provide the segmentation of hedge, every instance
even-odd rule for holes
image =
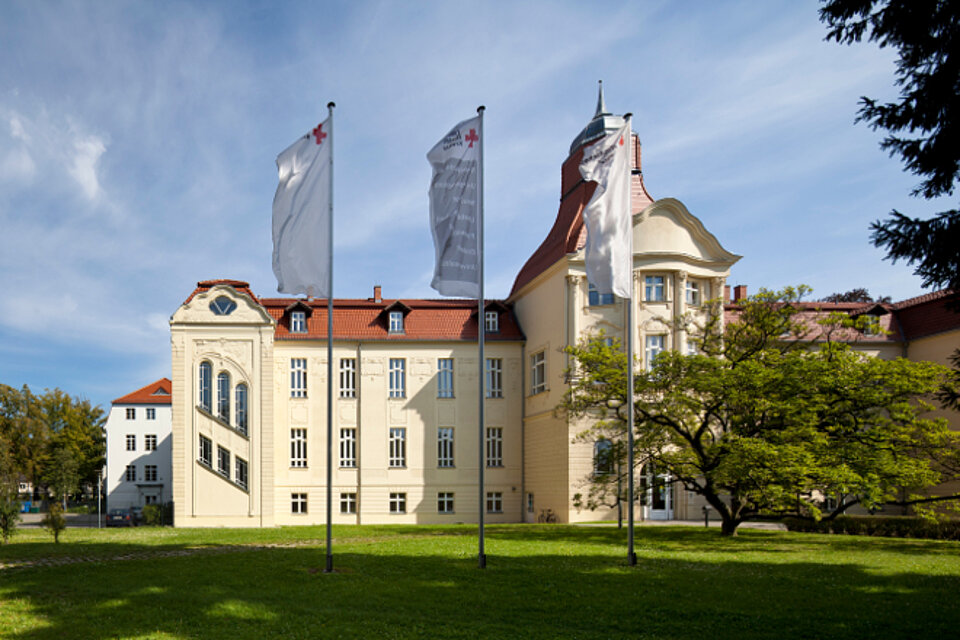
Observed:
[[[832,520],[815,521],[797,518],[785,518],[784,523],[789,531],[889,537],[934,539],[939,540],[960,540],[960,520],[934,521],[916,517],[848,516],[840,516]]]

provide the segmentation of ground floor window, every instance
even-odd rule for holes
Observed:
[[[406,493],[392,493],[390,495],[389,505],[390,513],[399,514],[406,513]]]
[[[502,492],[487,492],[486,497],[486,509],[488,513],[502,513]]]
[[[340,493],[340,512],[346,514],[353,514],[357,513],[357,493]]]
[[[438,505],[437,507],[438,513],[454,513],[454,493],[450,492],[438,492]]]
[[[291,493],[291,512],[295,514],[300,513],[304,514],[307,513],[307,493]]]

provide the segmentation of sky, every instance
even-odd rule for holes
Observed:
[[[485,105],[485,287],[488,298],[506,298],[519,269],[548,233],[559,207],[561,165],[572,141],[595,113],[598,80],[603,80],[608,110],[631,113],[642,144],[645,186],[654,198],[677,197],[730,252],[741,255],[728,283],[773,289],[802,283],[814,287],[814,298],[859,287],[900,300],[924,293],[910,266],[890,263],[869,241],[869,224],[896,209],[919,217],[944,208],[909,196],[919,180],[877,146],[883,134],[855,121],[859,96],[895,99],[894,53],[869,44],[846,46],[825,42],[815,0],[675,2],[430,2],[181,2],[177,1],[45,2],[10,0],[0,3],[0,383],[37,390],[56,387],[109,409],[109,402],[170,373],[169,318],[202,279],[244,279],[260,297],[278,296],[272,268],[271,207],[277,184],[276,155],[327,117],[326,103],[335,101],[335,297],[366,298],[381,284],[385,298],[438,297],[430,287],[434,254],[428,222],[429,150],[451,127]]]

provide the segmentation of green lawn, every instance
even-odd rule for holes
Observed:
[[[257,530],[67,529],[59,546],[42,530],[21,530],[9,545],[0,548],[0,563],[84,557],[88,562],[0,569],[0,638],[230,638],[572,638],[937,638],[956,637],[960,628],[960,544],[947,542],[899,540],[742,530],[738,539],[722,539],[715,528],[638,527],[636,543],[638,567],[626,567],[624,533],[614,527],[488,526],[487,531],[488,569],[476,568],[476,527],[334,527],[335,574],[324,574],[323,527]],[[148,552],[163,553],[222,545],[299,543],[294,546],[150,558]]]

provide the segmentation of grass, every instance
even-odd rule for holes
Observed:
[[[476,527],[374,526],[334,528],[335,574],[324,574],[323,527],[246,530],[133,529],[117,530],[67,529],[59,546],[42,530],[22,530],[0,553],[0,563],[82,556],[100,561],[0,570],[0,639],[58,638],[437,638],[885,638],[954,637],[960,625],[960,608],[953,603],[960,588],[960,543],[742,530],[738,539],[721,539],[716,530],[676,527],[637,528],[638,567],[626,567],[624,533],[612,527],[507,525],[487,527],[488,569],[476,568]],[[298,543],[306,544],[229,553],[119,560],[116,556],[229,545]]]

